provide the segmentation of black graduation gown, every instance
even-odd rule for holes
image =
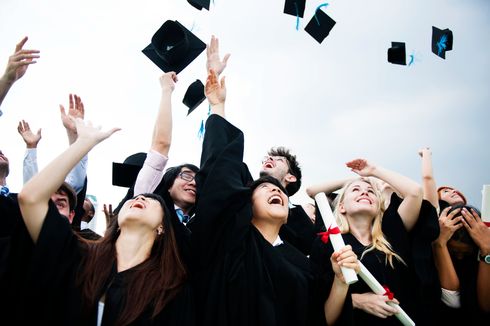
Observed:
[[[414,315],[414,304],[413,279],[410,268],[393,258],[394,270],[389,264],[385,265],[385,254],[377,250],[372,250],[364,255],[360,260],[373,275],[382,285],[387,286],[394,295],[400,302],[401,306],[412,319]],[[359,309],[352,309],[351,293],[363,293],[372,291],[364,281],[359,277],[359,281],[349,286],[349,291],[340,317],[337,323],[339,325],[400,325],[400,322],[393,316],[383,319],[367,313]],[[382,224],[382,230],[385,237],[391,245],[393,250],[410,266],[411,262],[409,236],[396,209],[387,209],[383,217]],[[318,263],[323,261],[328,261],[333,252],[333,248],[330,241],[325,245],[318,236],[314,243],[310,259]],[[367,246],[362,245],[352,234],[348,233],[342,235],[346,245],[351,245],[354,252],[355,252],[359,259]],[[323,268],[324,277],[331,281],[334,275],[330,264],[323,264]]]
[[[201,325],[252,325],[256,326],[319,325],[324,324],[323,303],[315,291],[319,289],[307,258],[293,247],[286,243],[276,247],[272,246],[251,223],[252,211],[251,192],[247,185],[252,180],[249,170],[243,162],[243,133],[218,115],[211,115],[207,121],[201,161],[201,171],[196,175],[197,189],[196,216],[192,226],[191,244],[194,256],[194,283],[196,291],[197,313]]]
[[[84,244],[72,231],[68,220],[59,214],[54,204],[50,201],[48,212],[34,251],[30,276],[26,281],[30,289],[29,294],[23,303],[24,307],[28,306],[32,313],[21,317],[19,324],[34,320],[40,325],[97,325],[97,306],[92,308],[89,314],[81,312],[81,291],[76,285],[76,275],[79,270],[85,250]],[[131,325],[194,325],[194,305],[192,293],[189,285],[185,285],[181,291],[162,311],[155,319],[151,319],[151,306],[136,320]],[[126,296],[126,280],[139,265],[118,274],[115,269],[107,282],[108,286],[105,293],[105,304],[102,325],[113,325],[121,311],[124,296]]]
[[[311,247],[316,237],[315,226],[312,222],[302,206],[295,206],[289,210],[289,213],[287,223],[282,226],[279,233],[281,238],[282,239],[295,247],[305,255],[309,255],[311,251]]]

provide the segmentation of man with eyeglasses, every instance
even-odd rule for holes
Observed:
[[[260,173],[261,177],[268,175],[276,178],[285,187],[288,192],[289,196],[293,195],[300,189],[302,174],[301,169],[295,155],[291,154],[290,150],[284,147],[275,147],[270,149],[267,156],[264,156]],[[302,206],[298,205],[294,205],[290,202],[290,209],[287,223],[282,226],[279,233],[281,238],[285,240],[306,255],[310,255],[311,246],[316,236],[315,226]]]

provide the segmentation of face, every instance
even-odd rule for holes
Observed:
[[[286,158],[281,156],[264,156],[262,163],[262,168],[260,172],[260,176],[267,175],[274,177],[281,182],[284,187],[288,184],[296,181],[296,177],[289,173],[289,167],[288,162]]]
[[[169,189],[170,195],[176,205],[185,211],[191,208],[195,204],[196,196],[195,171],[194,172],[184,166],[181,171],[175,180],[173,184]]]
[[[283,224],[286,223],[289,211],[288,204],[288,197],[274,184],[265,182],[259,185],[254,191],[252,195],[252,200],[253,220],[266,220]]]
[[[164,213],[163,209],[159,201],[155,199],[140,195],[132,199],[127,200],[122,207],[118,215],[118,223],[121,228],[131,225],[142,225],[146,226],[151,230],[157,230],[160,234],[163,230],[162,221],[163,221]]]
[[[89,222],[93,217],[95,215],[94,208],[91,202],[87,199],[85,199],[83,204],[84,214],[81,219],[82,221]]]
[[[458,190],[451,188],[445,188],[441,190],[440,191],[440,199],[446,202],[450,205],[460,204],[464,204],[464,201],[460,194]]]
[[[56,193],[51,196],[51,199],[55,204],[60,214],[68,218],[69,222],[72,223],[75,214],[74,210],[70,210],[69,202],[69,198],[67,194],[66,193],[61,191]]]
[[[345,214],[352,216],[358,214],[366,214],[373,217],[377,215],[379,208],[379,199],[376,194],[374,188],[368,183],[362,180],[358,180],[349,185],[345,191],[343,201],[339,207],[340,213]]]

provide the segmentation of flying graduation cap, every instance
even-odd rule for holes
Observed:
[[[392,42],[391,48],[388,49],[387,54],[388,58],[388,62],[395,64],[404,65],[406,65],[406,54],[405,43],[403,42]]]
[[[314,15],[305,28],[305,31],[313,37],[317,42],[321,43],[329,34],[329,33],[336,23],[333,19],[320,9],[322,6],[326,6],[328,4],[322,4],[316,8]]]
[[[211,0],[187,0],[189,4],[190,4],[195,8],[199,10],[203,10],[201,9],[204,8],[209,11],[210,1]]]
[[[194,60],[206,48],[206,44],[197,37],[177,21],[167,20],[157,31],[153,36],[151,42],[142,52],[162,70],[165,72],[173,71],[178,74]]]
[[[453,42],[453,35],[451,30],[447,29],[442,30],[437,28],[438,27],[432,26],[432,52],[443,59],[445,59],[445,55],[446,51],[452,50]]]
[[[140,152],[131,155],[126,158],[123,163],[119,163],[115,162],[112,163],[112,184],[116,186],[125,187],[129,188],[134,184],[137,178],[138,174],[142,167],[146,159],[147,153]]]
[[[285,2],[284,9],[284,13],[287,14],[303,18],[305,9],[306,0],[286,0]]]
[[[190,85],[187,90],[185,94],[183,99],[183,103],[189,108],[187,115],[188,115],[198,107],[206,98],[204,91],[204,86],[202,82],[198,79]]]

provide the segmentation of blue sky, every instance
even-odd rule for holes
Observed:
[[[89,193],[96,195],[101,202],[117,204],[125,190],[111,186],[112,161],[122,162],[129,154],[149,150],[153,122],[158,108],[160,70],[141,53],[161,24],[168,19],[180,21],[206,43],[214,33],[220,38],[221,53],[232,53],[226,72],[228,91],[227,118],[244,131],[246,139],[245,159],[254,175],[258,175],[260,160],[270,146],[285,145],[296,153],[303,168],[303,185],[352,176],[343,163],[359,156],[420,181],[420,161],[416,150],[427,145],[433,149],[434,171],[438,185],[453,185],[459,188],[475,206],[480,207],[482,184],[490,184],[490,108],[490,59],[487,39],[490,32],[490,3],[484,0],[456,1],[452,0],[412,1],[390,0],[365,1],[357,0],[331,1],[325,10],[337,23],[323,43],[319,44],[303,30],[320,1],[307,1],[305,16],[296,32],[296,17],[282,14],[284,1],[265,1],[253,0],[245,2],[216,0],[209,11],[197,11],[185,1],[119,1],[3,0],[0,6],[0,60],[6,63],[16,43],[25,35],[30,36],[26,48],[41,49],[41,58],[14,87],[2,106],[0,147],[11,159],[11,174],[7,181],[16,192],[22,187],[22,161],[24,145],[16,130],[18,120],[25,119],[35,128],[43,127],[43,138],[39,146],[39,163],[41,168],[68,145],[59,118],[58,104],[66,104],[69,93],[78,93],[85,103],[87,119],[106,127],[118,126],[124,129],[96,148],[89,156]],[[191,162],[198,164],[201,142],[197,135],[201,120],[206,118],[207,108],[205,103],[188,117],[182,98],[188,85],[196,79],[206,79],[204,52],[180,74],[174,97],[174,132],[169,165]],[[454,36],[454,45],[444,61],[430,52],[432,26],[452,29]],[[386,52],[392,41],[406,42],[407,54],[415,54],[415,63],[409,67],[387,63]],[[293,199],[297,202],[308,201],[303,188]]]

